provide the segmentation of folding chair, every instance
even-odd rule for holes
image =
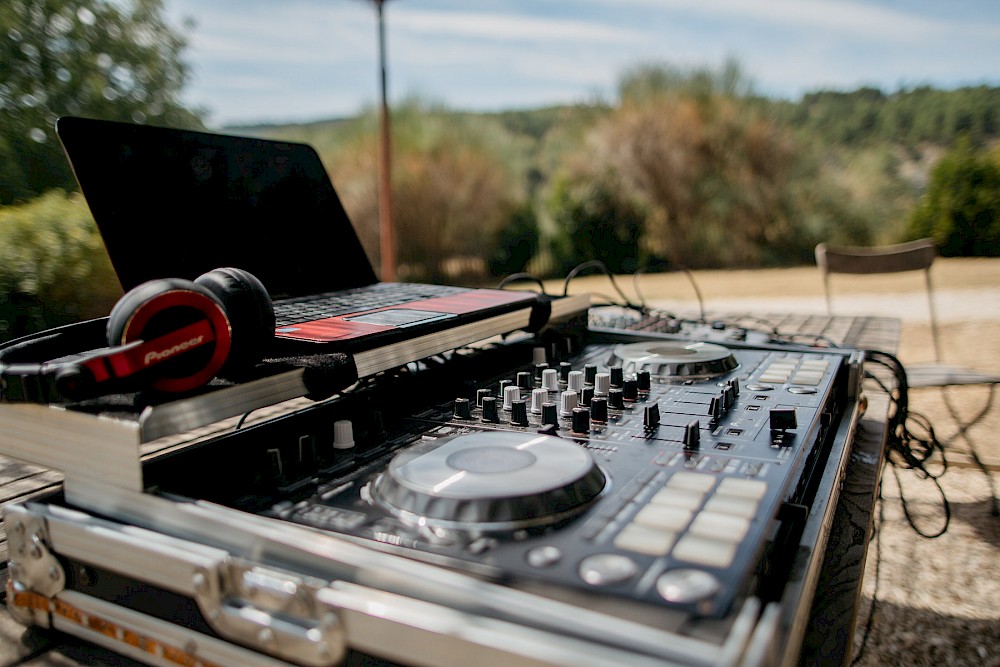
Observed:
[[[834,247],[822,242],[815,247],[816,262],[823,275],[827,310],[832,315],[832,305],[830,279],[830,274],[880,274],[922,270],[924,273],[932,339],[934,348],[934,362],[910,364],[906,366],[909,387],[934,387],[964,385],[991,385],[991,393],[1000,380],[1000,375],[994,375],[943,363],[939,327],[937,320],[930,269],[938,252],[933,239],[921,239],[915,241],[892,245],[869,247]]]
[[[985,469],[974,449],[967,431],[988,414],[992,406],[1000,376],[944,363],[942,359],[941,342],[930,269],[937,255],[937,249],[933,239],[926,238],[901,244],[871,247],[831,246],[825,243],[818,244],[815,249],[816,262],[823,276],[827,311],[832,314],[830,274],[880,274],[916,271],[924,271],[930,326],[934,349],[934,363],[911,363],[905,365],[908,387],[913,388],[941,387],[946,407],[959,428],[948,442],[962,436],[969,446],[969,452],[979,467]],[[944,388],[965,385],[981,385],[990,387],[984,407],[969,419],[961,420],[948,398]]]

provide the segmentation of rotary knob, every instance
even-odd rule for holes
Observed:
[[[651,389],[651,374],[649,370],[639,370],[636,374],[636,378],[639,392],[649,392]]]
[[[572,367],[571,363],[567,362],[560,362],[559,367],[559,375],[561,383],[567,383],[569,379],[569,374],[571,371]]]
[[[625,401],[634,402],[638,399],[638,383],[636,379],[626,379],[622,385],[623,393],[623,397]]]
[[[471,408],[469,398],[456,398],[454,402],[454,408],[453,413],[455,418],[466,420],[471,418]]]
[[[334,422],[334,434],[333,449],[350,449],[355,446],[355,442],[353,432],[353,424],[351,420],[338,420]]]
[[[546,368],[542,374],[542,387],[547,390],[552,391],[559,391],[558,372],[556,369]]]
[[[585,434],[589,433],[590,427],[590,412],[587,408],[577,407],[572,411],[571,426],[572,433]]]
[[[558,424],[558,406],[552,402],[547,402],[542,404],[542,420],[543,424],[557,426]]]
[[[512,402],[511,419],[511,424],[519,426],[528,426],[528,420],[527,405],[525,401],[520,399],[518,399]]]
[[[578,407],[579,403],[579,397],[576,392],[567,390],[562,392],[560,398],[560,414],[563,416],[571,416],[574,409]]]
[[[476,406],[481,408],[484,397],[492,395],[492,390],[488,389],[478,389],[476,393]]]
[[[531,394],[531,403],[530,410],[532,414],[542,414],[542,405],[548,401],[548,391],[542,388],[535,388]]]
[[[516,373],[516,381],[517,387],[523,390],[530,390],[533,386],[533,375],[529,372],[524,371]]]
[[[513,402],[520,398],[520,390],[517,386],[509,385],[505,387],[503,394],[503,409],[506,411],[510,411],[512,407]]]
[[[611,408],[620,409],[624,409],[624,403],[623,390],[619,387],[613,387],[609,390],[608,397],[608,402]]]
[[[483,397],[482,408],[482,421],[486,422],[495,423],[499,423],[499,415],[496,397],[490,396]]]
[[[606,373],[596,373],[594,383],[595,391],[595,396],[607,396],[610,388],[611,382],[610,374]]]
[[[607,399],[603,397],[596,397],[592,399],[590,406],[592,421],[596,423],[606,423],[608,419],[608,406]]]

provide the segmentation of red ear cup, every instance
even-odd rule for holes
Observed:
[[[129,371],[139,374],[149,369],[152,379],[149,384],[153,389],[171,393],[185,392],[202,386],[218,374],[230,355],[232,344],[231,326],[222,303],[210,290],[191,281],[176,279],[158,279],[139,285],[120,299],[109,316],[107,325],[108,343],[112,346],[124,346],[143,340],[142,352],[135,361],[140,367]]]
[[[230,321],[232,333],[232,347],[228,360],[220,374],[231,376],[251,367],[261,360],[274,338],[275,316],[272,301],[264,285],[253,275],[245,270],[228,267],[213,270],[197,278],[194,282],[213,293],[221,302]]]

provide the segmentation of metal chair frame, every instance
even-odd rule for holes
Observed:
[[[934,363],[905,364],[908,384],[911,388],[937,387],[942,390],[947,409],[959,429],[944,445],[948,445],[961,436],[968,444],[971,455],[979,467],[986,471],[976,452],[968,433],[970,428],[985,417],[991,409],[1000,376],[950,365],[943,363],[939,328],[930,269],[938,253],[934,239],[925,238],[909,242],[876,247],[832,246],[826,243],[819,243],[815,249],[816,262],[822,274],[828,314],[833,314],[830,274],[879,274],[918,271],[924,272],[935,359]],[[989,387],[989,393],[982,409],[969,419],[961,420],[944,390],[948,387],[962,385],[983,385]],[[998,513],[996,495],[994,490],[994,513]]]

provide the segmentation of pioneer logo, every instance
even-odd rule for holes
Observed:
[[[191,348],[199,346],[204,341],[204,336],[200,335],[160,351],[153,350],[148,352],[145,356],[144,361],[144,365],[148,366],[153,363],[161,361],[183,352]]]

